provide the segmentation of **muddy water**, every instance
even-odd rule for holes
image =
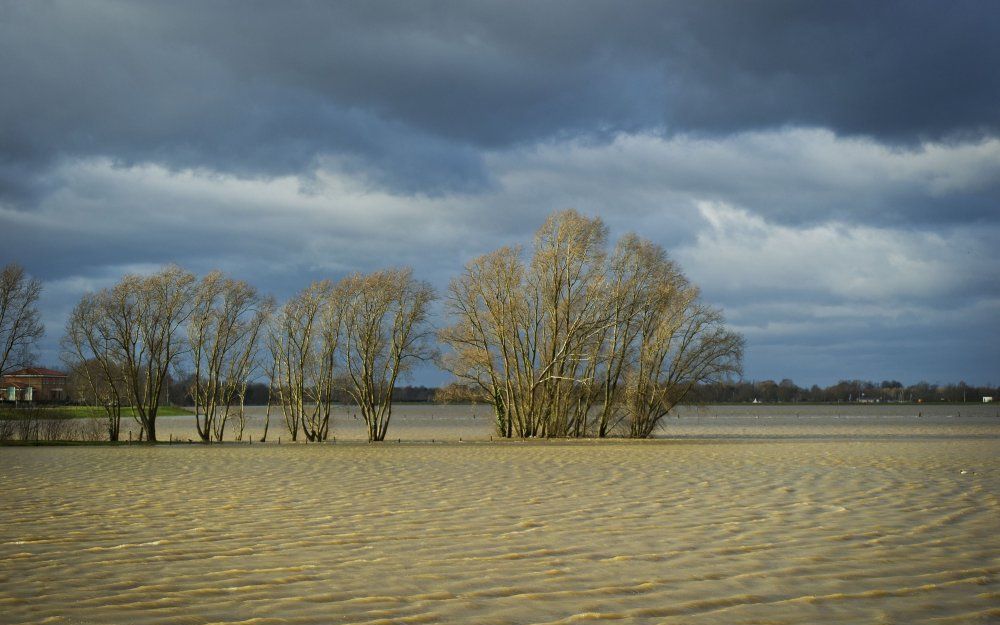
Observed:
[[[886,417],[882,426],[837,415],[774,415],[762,426],[745,423],[762,415],[682,416],[671,440],[640,443],[448,443],[215,446],[0,448],[0,623],[564,623],[622,618],[632,623],[983,623],[1000,621],[1000,429],[989,417]]]
[[[994,426],[1000,432],[1000,405],[978,404],[954,405],[862,405],[856,404],[805,406],[787,405],[778,406],[684,406],[677,408],[656,433],[659,438],[836,438],[937,437],[943,433],[950,435],[979,435],[985,426]],[[411,404],[395,406],[388,433],[388,439],[407,441],[448,441],[489,440],[494,431],[493,413],[488,405],[444,405]],[[368,434],[354,407],[336,406],[333,411],[331,437],[346,441],[366,440]],[[158,417],[157,424],[158,438],[162,440],[198,440],[194,416]],[[259,441],[264,432],[265,408],[257,406],[247,407],[248,416],[243,439]],[[272,409],[267,439],[289,441],[279,409]],[[135,420],[123,418],[122,437],[138,436],[139,429]],[[225,431],[225,440],[234,440],[236,429],[234,420],[230,420]]]

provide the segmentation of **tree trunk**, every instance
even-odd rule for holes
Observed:
[[[264,428],[263,434],[261,438],[260,437],[260,442],[266,442],[269,427],[269,423],[271,408],[270,397],[268,397],[268,402],[266,410]]]

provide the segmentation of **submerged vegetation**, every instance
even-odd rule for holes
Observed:
[[[53,418],[75,419],[90,418],[100,419],[106,416],[104,408],[100,406],[74,405],[55,405],[42,409]],[[177,406],[166,406],[160,405],[158,409],[158,416],[188,416],[193,414],[191,410]],[[132,408],[127,406],[122,408],[123,414],[130,417],[134,414]],[[4,414],[1,410],[0,414]]]
[[[106,412],[102,407],[90,406],[70,406],[51,405],[13,408],[8,406],[0,407],[0,442],[8,443],[15,442],[31,443],[114,442],[110,437],[105,422]],[[191,416],[191,411],[179,407],[163,406],[158,409],[159,416]],[[131,407],[124,407],[123,412],[130,416],[134,414]]]

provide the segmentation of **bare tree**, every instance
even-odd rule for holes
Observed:
[[[629,436],[636,438],[648,438],[672,408],[685,398],[696,384],[713,382],[741,372],[744,338],[726,329],[721,312],[698,302],[698,289],[683,281],[665,287],[674,293],[660,301],[660,306],[652,311],[642,322],[639,355],[630,371],[626,375],[626,410],[628,414]]]
[[[525,269],[521,261],[519,248],[505,247],[470,261],[461,275],[452,280],[445,303],[454,320],[454,324],[439,331],[439,340],[451,349],[441,358],[441,366],[455,375],[461,383],[480,389],[493,405],[497,432],[506,438],[514,435],[514,412],[527,377],[522,370],[521,361],[529,354],[532,326],[527,323],[527,303],[522,286]]]
[[[316,334],[316,338],[307,370],[309,383],[305,386],[305,393],[314,410],[305,412],[303,420],[303,429],[308,441],[326,441],[329,435],[332,405],[334,400],[337,365],[336,360],[341,340],[343,303],[341,296],[343,289],[336,287],[326,292],[326,299],[320,310]]]
[[[68,319],[64,336],[61,342],[63,360],[69,368],[73,379],[83,383],[94,403],[103,407],[106,413],[108,438],[112,442],[119,440],[122,405],[128,403],[121,363],[119,359],[120,350],[111,350],[112,334],[110,300],[108,293],[85,295],[72,311]]]
[[[385,270],[365,275],[357,274],[347,278],[338,286],[338,299],[341,303],[344,345],[342,358],[349,383],[347,391],[359,407],[368,429],[368,441],[381,441],[385,438],[392,414],[392,392],[397,379],[408,372],[414,363],[431,357],[432,353],[427,341],[429,334],[426,324],[430,305],[435,296],[430,284],[414,280],[410,268]]]
[[[534,418],[538,428],[529,435],[550,436],[580,435],[585,427],[587,402],[580,396],[591,394],[599,335],[609,324],[606,306],[604,265],[606,254],[607,229],[599,218],[589,219],[570,209],[550,216],[536,234],[534,251],[527,283],[535,311],[531,316],[540,322],[537,383],[534,393],[538,400]]]
[[[30,348],[42,337],[44,330],[37,307],[37,302],[41,292],[41,282],[29,277],[21,266],[13,263],[0,268],[0,376],[16,368],[32,364],[25,361],[22,355],[31,353]]]
[[[268,362],[266,368],[267,373],[266,375],[268,383],[267,390],[266,408],[263,433],[260,438],[260,442],[266,442],[269,430],[270,419],[275,393],[275,385],[277,381],[278,362],[274,359],[273,354]],[[271,342],[269,337],[265,337],[270,352]]]
[[[202,440],[223,440],[227,423],[232,413],[238,418],[237,440],[241,440],[245,422],[244,400],[247,384],[258,364],[258,350],[262,328],[272,313],[274,306],[272,299],[261,297],[255,288],[242,281],[230,279],[215,271],[204,277],[195,288],[193,306],[187,326],[191,360],[194,368],[194,375],[189,393],[195,405],[197,431]]]
[[[127,275],[115,286],[97,294],[107,326],[111,357],[121,365],[127,397],[135,413],[135,418],[141,428],[141,437],[152,442],[156,441],[156,420],[160,399],[169,370],[174,366],[185,345],[181,331],[191,312],[193,295],[196,282],[193,275],[175,266],[169,266],[150,276]]]
[[[667,258],[662,248],[633,234],[627,234],[618,243],[608,265],[608,287],[606,292],[611,324],[601,333],[601,351],[597,358],[599,364],[598,379],[601,395],[595,430],[597,437],[605,437],[622,422],[625,416],[622,392],[625,376],[633,367],[641,348],[643,322],[659,308],[666,306],[674,291],[670,286],[683,279],[678,267]]]

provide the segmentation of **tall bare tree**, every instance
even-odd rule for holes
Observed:
[[[304,415],[302,426],[308,441],[325,441],[329,437],[331,418],[331,412],[336,390],[337,359],[342,333],[343,289],[338,286],[326,292],[326,299],[320,311],[314,346],[307,370],[309,383],[305,387],[305,393],[313,409]]]
[[[627,373],[631,371],[641,349],[643,321],[659,308],[665,306],[674,292],[671,286],[683,279],[679,268],[667,258],[662,248],[633,234],[626,234],[618,243],[608,265],[607,303],[611,324],[602,331],[600,353],[596,355],[600,400],[594,433],[599,437],[605,437],[625,419],[623,395],[624,380]]]
[[[196,282],[193,275],[175,266],[168,266],[149,276],[126,275],[115,286],[83,297],[71,315],[63,341],[64,355],[70,362],[83,363],[94,362],[107,383],[101,390],[97,376],[91,378],[93,392],[103,398],[108,414],[110,435],[116,436],[121,407],[125,405],[131,406],[135,418],[141,428],[140,438],[156,442],[156,420],[160,401],[170,369],[175,365],[185,345],[181,330],[191,313],[194,290]],[[95,371],[91,366],[84,371]]]
[[[74,379],[82,380],[94,402],[103,407],[106,413],[109,440],[113,442],[119,440],[122,406],[129,403],[118,349],[111,350],[112,334],[110,299],[105,291],[99,294],[86,294],[70,313],[61,343],[63,361],[67,364]]]
[[[381,441],[385,438],[392,414],[392,392],[397,379],[408,372],[416,362],[430,358],[433,354],[427,340],[430,334],[427,325],[429,307],[435,296],[430,284],[413,279],[411,269],[384,270],[365,275],[357,274],[346,278],[338,287],[343,329],[343,361],[348,381],[348,392],[359,407],[367,427],[369,441]]]
[[[262,330],[274,309],[273,299],[261,297],[255,288],[244,282],[225,277],[221,272],[215,271],[203,277],[194,292],[193,306],[187,327],[187,332],[194,375],[189,393],[195,405],[197,431],[202,440],[223,440],[229,417],[234,414],[238,420],[237,439],[241,439],[245,423],[243,400],[248,382],[258,364],[258,351]]]
[[[528,323],[528,304],[523,287],[525,268],[521,261],[519,248],[505,247],[470,261],[461,275],[451,281],[446,299],[446,305],[455,323],[439,331],[439,340],[451,349],[441,358],[441,366],[452,373],[463,383],[479,389],[493,403],[497,433],[509,438],[514,435],[515,411],[520,415],[521,391],[528,378],[521,365],[531,354],[532,332],[537,326]],[[519,426],[517,435],[523,434]]]
[[[609,324],[606,306],[604,264],[606,256],[607,229],[599,218],[589,219],[569,209],[550,216],[536,234],[534,251],[527,282],[533,305],[538,310],[531,315],[542,323],[538,337],[539,351],[536,395],[539,399],[534,417],[538,429],[529,435],[566,436],[583,432],[587,413],[580,408],[590,403],[581,399],[581,394],[590,394],[596,362],[596,348],[601,333]]]
[[[260,438],[260,442],[266,442],[269,431],[270,420],[275,394],[277,380],[278,364],[271,352],[271,340],[269,336],[265,336],[264,339],[271,355],[266,365],[267,389],[266,407],[263,433]]]
[[[117,361],[121,364],[127,394],[145,439],[151,442],[156,442],[156,421],[161,395],[169,372],[184,349],[184,340],[182,329],[191,313],[194,289],[197,281],[193,275],[175,266],[169,266],[150,276],[128,275],[112,288],[98,294],[106,308],[111,348]]]
[[[673,292],[670,297],[661,299],[658,307],[642,320],[638,358],[626,375],[626,411],[628,415],[629,435],[634,438],[648,438],[673,407],[685,398],[696,384],[714,382],[741,372],[744,338],[726,329],[721,312],[698,301],[698,289],[684,281],[665,287]]]
[[[29,365],[21,355],[31,354],[31,347],[42,337],[44,330],[37,307],[37,302],[41,292],[41,283],[36,279],[29,277],[20,265],[12,263],[0,268],[0,376],[16,368]]]

